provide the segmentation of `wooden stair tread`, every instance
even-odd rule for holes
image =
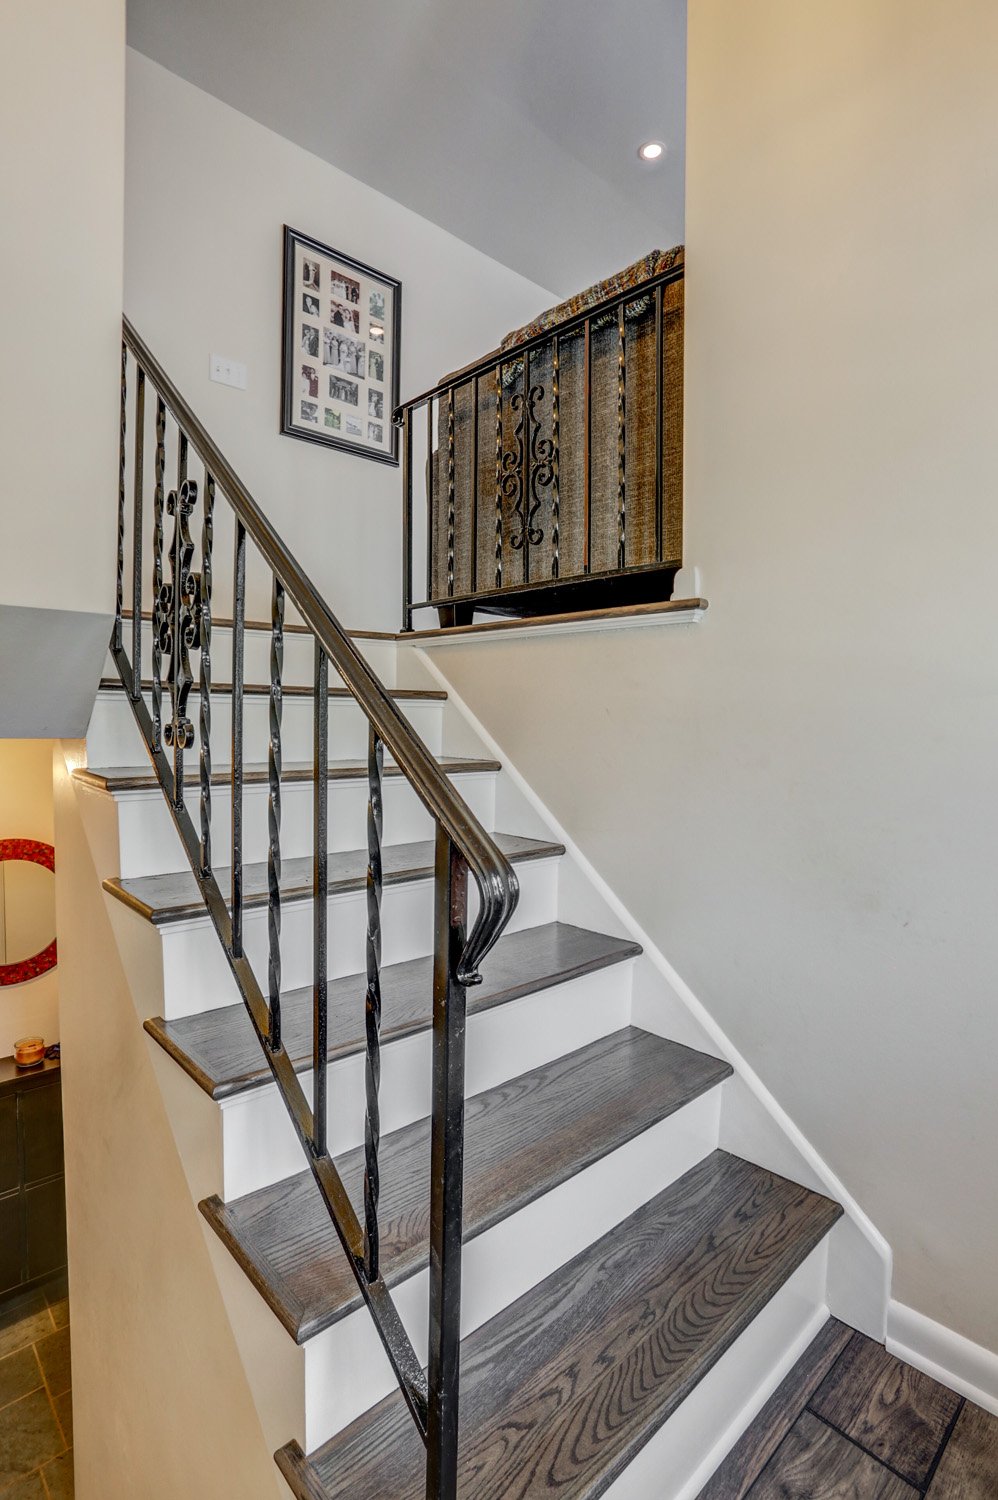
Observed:
[[[466,1241],[480,1234],[682,1107],[732,1074],[729,1064],[631,1026],[466,1101],[464,1228]],[[313,1176],[307,1171],[227,1205],[215,1196],[202,1203],[201,1210],[293,1337],[301,1343],[362,1304],[361,1299]],[[382,1139],[380,1150],[382,1268],[390,1287],[428,1263],[430,1153],[430,1120],[423,1119]],[[363,1213],[364,1152],[362,1146],[339,1157],[337,1164],[355,1208]]]
[[[446,701],[447,692],[440,689],[407,689],[395,688],[386,690],[389,696],[398,700]],[[282,697],[314,698],[313,685],[283,684]],[[99,684],[99,691],[125,693],[125,687],[119,677],[102,677]],[[270,684],[245,683],[243,690],[246,696],[270,696]],[[211,695],[229,695],[233,691],[231,682],[213,681],[211,685]],[[329,686],[329,698],[353,699],[354,695],[348,687]],[[152,679],[143,679],[141,686],[142,694],[152,694]],[[162,686],[164,709],[169,702],[169,688],[164,679]],[[201,689],[196,678],[191,687],[191,695],[197,695]]]
[[[189,870],[124,879],[113,878],[103,881],[103,888],[157,926],[208,914],[195,876]],[[382,852],[384,885],[432,879],[434,868],[434,844],[433,840],[384,845]],[[328,853],[328,892],[342,893],[366,888],[368,851],[357,849]],[[282,902],[312,899],[313,857],[308,855],[283,860],[280,886]],[[501,851],[514,862],[560,856],[565,852],[562,844],[496,832],[492,836]],[[243,909],[266,906],[268,898],[268,866],[264,860],[243,865]],[[231,887],[231,870],[217,867],[213,872],[224,898],[228,900]]]
[[[482,983],[466,991],[470,1015],[633,958],[642,952],[635,942],[556,922],[504,934],[482,963]],[[272,1079],[251,1021],[240,1003],[171,1021],[156,1017],[145,1023],[145,1028],[205,1091],[218,1100],[268,1083]],[[430,1028],[432,1004],[432,957],[424,956],[382,968],[382,1044]],[[362,1051],[365,1045],[364,1016],[365,975],[356,974],[330,980],[328,988],[328,1055],[331,1060]],[[309,985],[282,995],[282,1027],[284,1044],[298,1072],[312,1067],[312,989]]]
[[[557,1491],[562,1500],[596,1500],[822,1239],[842,1213],[837,1203],[719,1150],[462,1342],[460,1500],[538,1500]],[[311,1500],[423,1500],[425,1451],[400,1395],[393,1394],[307,1457],[294,1442],[277,1453],[278,1465],[296,1495]]]
[[[111,793],[160,788],[159,780],[149,763],[142,765],[104,768],[86,767],[74,770],[74,777],[83,783]],[[489,773],[502,769],[500,761],[486,758],[437,756],[439,769],[447,775]],[[328,779],[333,780],[368,780],[368,763],[366,758],[331,760],[328,764]],[[313,782],[313,764],[310,760],[284,762],[281,773],[281,783]],[[269,769],[266,763],[244,764],[243,777],[245,785],[269,783]],[[197,756],[186,758],[184,784],[194,786],[201,784]],[[227,786],[231,783],[232,769],[227,764],[212,767],[211,785]],[[402,774],[396,763],[386,760],[383,776],[395,778]]]

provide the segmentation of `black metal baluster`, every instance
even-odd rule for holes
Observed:
[[[412,631],[413,537],[412,533],[413,519],[412,437],[411,412],[406,408],[403,419],[402,452],[403,509],[402,558],[403,577],[402,582],[402,631]]]
[[[433,996],[433,1053],[431,1159],[430,1290],[428,1389],[429,1393],[426,1484],[426,1500],[454,1500],[457,1490],[463,1194],[466,992],[455,976],[466,939],[468,866],[441,826],[437,826],[435,859],[435,934]]]
[[[552,514],[551,532],[552,552],[552,578],[558,578],[560,569],[560,341],[557,333],[553,340],[552,369]]]
[[[281,793],[282,747],[281,742],[285,591],[276,574],[273,581],[270,670],[268,776],[269,784],[268,807],[268,914],[270,1029],[270,1047],[275,1051],[281,1048],[281,1001],[280,997],[281,963],[280,939],[281,935]]]
[[[521,493],[523,501],[523,513],[520,537],[523,554],[523,584],[529,584],[530,535],[530,503],[531,499],[530,476],[531,448],[530,425],[531,421],[530,352],[526,349],[523,356],[522,419],[523,436],[521,484]]]
[[[382,948],[381,909],[383,882],[381,845],[383,830],[383,744],[372,726],[369,733],[368,771],[369,791],[368,815],[367,926],[367,984],[365,1006],[366,1040],[366,1095],[364,1196],[365,1218],[365,1265],[368,1281],[379,1277],[379,1237],[378,1230],[380,1110],[379,1106],[381,997],[380,969]]]
[[[243,957],[243,875],[242,862],[243,716],[245,598],[245,553],[246,533],[242,522],[237,519],[235,526],[231,706],[231,767],[232,785],[231,810],[231,898],[232,953],[237,958]]]
[[[215,479],[206,469],[204,506],[202,524],[202,560],[199,594],[199,754],[200,776],[200,873],[206,877],[211,873],[211,787],[212,765],[210,737],[211,733],[211,667],[213,522],[215,495]]]
[[[589,574],[591,566],[591,491],[592,470],[591,455],[592,433],[592,394],[591,390],[592,354],[591,325],[587,318],[584,327],[583,367],[583,480],[584,484],[583,499],[583,572]]]
[[[166,410],[164,400],[160,396],[157,400],[154,506],[153,510],[152,625],[152,674],[151,713],[153,729],[153,751],[162,749],[162,651],[163,647],[162,626],[165,606],[164,593],[163,568]]]
[[[470,493],[472,532],[471,547],[471,594],[477,593],[478,512],[479,466],[479,406],[480,390],[479,379],[476,375],[471,385],[472,407],[472,467]]]
[[[447,521],[447,579],[448,597],[452,597],[455,591],[455,410],[454,387],[448,389],[447,436],[447,490],[448,498]]]
[[[115,651],[121,651],[123,643],[124,558],[125,518],[127,403],[127,370],[128,350],[123,340],[121,348],[119,452],[119,484],[117,526],[116,576],[116,603],[112,642]]]
[[[186,636],[184,624],[184,611],[186,600],[186,585],[192,552],[186,520],[190,508],[187,483],[188,441],[186,434],[180,429],[178,443],[177,489],[168,498],[168,509],[174,518],[174,532],[171,551],[170,638],[170,655],[168,675],[171,691],[171,720],[167,728],[167,740],[173,751],[173,799],[176,807],[183,807],[184,750],[187,742],[185,713],[186,689],[189,685],[189,663],[186,659]],[[188,669],[185,683],[184,666]]]
[[[137,702],[141,694],[142,644],[142,557],[145,405],[145,371],[137,365],[134,454],[133,499],[132,613],[132,681],[130,690],[133,701]]]
[[[433,571],[435,559],[434,520],[434,467],[433,444],[433,397],[427,403],[427,466],[426,470],[427,508],[427,589],[425,597],[429,599],[434,598],[433,579]]]
[[[625,424],[626,414],[626,336],[624,303],[620,303],[618,309],[618,364],[617,397],[618,487],[618,529],[617,566],[622,569],[625,565],[626,547],[626,476],[625,472],[626,450]]]
[[[655,290],[655,556],[658,561],[663,561],[664,531],[663,494],[663,388],[664,381],[663,362],[663,287],[660,283]]]
[[[496,416],[495,420],[496,442],[495,534],[495,586],[498,590],[502,584],[503,524],[502,510],[503,446],[502,407],[502,365],[496,364]]]
[[[314,691],[313,896],[313,1049],[314,1071],[313,1110],[313,1145],[318,1156],[327,1150],[327,1075],[328,1027],[327,965],[328,832],[328,660],[317,639],[315,645]]]

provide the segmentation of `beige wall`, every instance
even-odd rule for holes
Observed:
[[[988,0],[810,0],[695,0],[690,8],[687,200],[687,561],[701,565],[711,606],[703,625],[449,650],[436,661],[893,1244],[895,1298],[997,1351],[998,1178],[992,1162],[998,1131],[998,770],[998,504],[998,270],[998,8]]]
[[[283,227],[285,223],[402,280],[402,394],[410,396],[495,345],[502,335],[557,299],[414,213],[129,50],[125,304],[128,315],[347,627],[398,628],[400,621],[400,478],[399,469],[288,437],[279,433]],[[208,381],[209,354],[228,355],[248,365],[248,388],[242,392]],[[216,514],[216,557],[229,557],[224,506]],[[224,603],[230,575],[227,564],[216,567],[216,588]],[[250,604],[269,612],[269,581]]]
[[[114,609],[118,400],[121,301],[124,125],[124,0],[4,0],[0,54],[0,425],[0,735],[35,736],[81,733],[86,726]]]
[[[53,844],[52,743],[39,740],[0,740],[0,840],[23,838]],[[15,1040],[27,1034],[41,1034],[49,1044],[59,1039],[59,967],[22,984],[0,987],[0,1057],[11,1056]],[[46,946],[55,934],[54,917],[52,927],[41,946]]]

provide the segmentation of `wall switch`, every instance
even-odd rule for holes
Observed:
[[[244,364],[225,356],[210,354],[210,380],[239,389],[247,389],[247,368]]]

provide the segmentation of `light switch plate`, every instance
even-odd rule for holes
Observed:
[[[215,354],[210,354],[210,380],[239,389],[247,389],[247,368],[244,364],[228,357]]]

